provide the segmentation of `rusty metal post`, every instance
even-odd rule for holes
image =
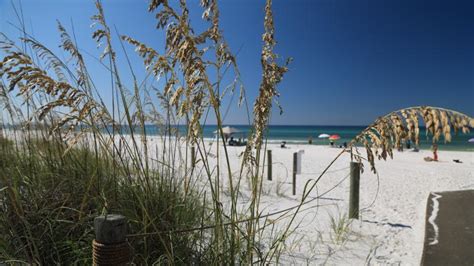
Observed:
[[[113,214],[107,214],[109,215],[99,216],[94,219],[95,240],[93,240],[93,265],[127,265],[130,261],[130,251],[128,243],[126,241],[127,224],[125,216]]]

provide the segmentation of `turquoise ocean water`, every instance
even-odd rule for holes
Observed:
[[[280,143],[281,141],[285,141],[290,144],[293,143],[307,143],[310,136],[313,138],[313,145],[328,145],[329,141],[326,139],[318,139],[318,135],[324,133],[332,135],[333,134],[337,134],[342,138],[336,142],[337,146],[345,142],[348,142],[365,128],[365,126],[293,126],[273,125],[268,128],[268,141],[271,143]],[[474,131],[472,131],[468,134],[457,133],[459,135],[453,135],[452,142],[445,144],[442,136],[439,144],[439,148],[445,150],[453,150],[474,151],[474,143],[468,143],[469,138],[474,138]],[[420,139],[421,149],[429,149],[431,146],[431,135],[427,136],[423,127],[420,131]],[[227,125],[236,128],[242,132],[234,134],[235,138],[245,137],[249,135],[251,128],[245,125]],[[204,138],[214,138],[215,136],[214,131],[218,128],[214,125],[205,125],[203,128],[203,132]],[[147,126],[148,135],[156,135],[160,134],[160,130],[154,126]],[[185,133],[186,127],[182,126],[178,128],[180,132]]]

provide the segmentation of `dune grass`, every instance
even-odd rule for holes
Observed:
[[[133,251],[134,263],[229,264],[247,264],[272,260],[281,240],[277,240],[264,251],[259,241],[266,225],[260,222],[260,201],[262,173],[259,166],[263,164],[260,154],[273,100],[278,94],[275,88],[288,68],[278,65],[273,49],[275,42],[270,0],[266,2],[263,42],[262,66],[265,73],[261,83],[259,100],[255,104],[254,129],[237,177],[231,167],[222,129],[225,116],[221,102],[224,97],[236,94],[240,79],[236,61],[219,28],[219,12],[216,1],[201,1],[203,19],[210,26],[204,32],[196,34],[189,19],[186,0],[172,6],[166,1],[152,0],[148,9],[158,20],[158,31],[166,37],[164,54],[109,27],[101,2],[96,0],[97,13],[91,18],[95,25],[92,38],[104,49],[96,59],[110,77],[111,102],[105,103],[101,89],[97,88],[74,36],[59,22],[60,47],[69,58],[63,60],[28,33],[21,17],[18,28],[22,36],[19,45],[2,34],[0,46],[5,56],[0,63],[0,84],[2,104],[7,112],[3,117],[17,129],[4,134],[14,142],[5,141],[1,184],[2,221],[0,234],[5,235],[0,251],[1,260],[45,264],[90,263],[90,245],[93,235],[91,224],[94,217],[104,213],[118,213],[126,216],[130,225],[129,242]],[[201,126],[206,123],[208,113],[212,113],[217,121],[219,132],[216,145],[208,148],[201,133]],[[145,80],[138,80],[125,48],[128,43],[135,47],[145,66]],[[243,210],[236,209],[241,202],[240,184],[243,179],[251,185],[251,199]],[[164,131],[157,137],[162,145],[152,150],[146,128],[149,123]],[[198,168],[188,168],[190,146],[196,147]],[[118,65],[120,59],[129,66],[130,80],[125,80]],[[172,129],[184,121],[187,128],[185,137]],[[211,164],[210,148],[219,160],[223,158],[225,163]],[[240,88],[239,104],[247,104],[244,89]],[[230,205],[223,207],[223,196],[227,192],[230,196]],[[206,180],[204,186],[196,186],[195,180]],[[224,177],[228,182],[226,189],[222,185]],[[148,79],[165,81],[153,83]],[[117,40],[121,49],[116,50]],[[255,147],[257,156],[251,152]]]
[[[165,177],[156,178],[147,191],[137,182],[137,175],[128,176],[120,169],[115,169],[116,177],[111,175],[114,164],[110,157],[86,148],[75,148],[64,154],[67,146],[57,139],[48,140],[38,139],[17,143],[3,138],[0,142],[1,189],[0,201],[0,261],[21,261],[48,265],[55,264],[91,263],[91,242],[94,238],[93,225],[94,217],[106,213],[121,213],[129,219],[130,232],[141,233],[146,228],[165,232],[183,228],[199,227],[204,206],[198,195],[189,191],[185,197],[182,191],[182,187]],[[172,235],[151,235],[145,238],[130,238],[129,242],[134,254],[133,261],[138,264],[160,261],[202,262],[206,260],[205,249],[197,240],[197,233]]]

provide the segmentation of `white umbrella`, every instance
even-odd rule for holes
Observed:
[[[227,126],[222,128],[222,131],[224,135],[232,135],[232,134],[241,132],[241,131],[237,129],[232,127]],[[213,134],[217,134],[220,132],[217,130],[213,132],[215,133]]]
[[[320,138],[328,138],[331,136],[328,134],[321,134],[317,137]]]

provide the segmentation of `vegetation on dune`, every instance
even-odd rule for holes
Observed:
[[[135,179],[135,175],[129,176],[120,169],[116,169],[116,177],[111,176],[113,164],[110,156],[95,153],[88,148],[74,148],[65,153],[67,146],[58,140],[35,140],[16,146],[13,141],[2,139],[0,147],[1,184],[0,201],[0,259],[6,261],[19,261],[42,264],[56,264],[91,263],[91,242],[94,238],[93,218],[105,212],[118,212],[128,217],[131,232],[141,233],[148,226],[157,231],[167,232],[180,228],[198,227],[202,222],[200,218],[204,207],[196,194],[188,193],[185,197],[181,187],[170,179],[154,173],[154,181],[149,190],[145,191]],[[134,261],[139,264],[154,261],[203,261],[207,258],[197,253],[197,232],[170,236],[165,234],[148,236],[148,241],[131,237],[129,241],[135,254]],[[143,215],[153,217],[154,223],[144,224]]]
[[[253,110],[252,133],[238,169],[232,169],[222,128],[225,116],[223,101],[229,94],[231,104],[235,94],[239,94],[238,104],[248,106],[236,61],[219,27],[219,11],[216,0],[201,0],[202,17],[207,26],[203,32],[196,32],[191,23],[187,3],[183,0],[176,3],[160,0],[151,0],[148,9],[157,18],[157,31],[165,36],[164,53],[127,35],[120,35],[109,28],[101,1],[96,2],[97,14],[91,17],[96,27],[92,37],[104,49],[98,59],[110,78],[111,103],[105,103],[88,70],[86,62],[72,34],[58,22],[60,46],[69,57],[65,62],[26,32],[23,24],[19,27],[22,31],[21,46],[1,35],[0,48],[5,56],[0,62],[0,98],[5,111],[3,123],[11,123],[14,127],[5,127],[0,143],[0,261],[19,261],[35,264],[54,264],[91,263],[91,242],[94,237],[92,226],[93,218],[103,213],[118,213],[126,216],[130,226],[128,241],[136,264],[160,263],[165,264],[277,264],[289,236],[295,229],[293,222],[319,181],[336,160],[348,151],[357,162],[368,160],[375,172],[375,157],[386,159],[403,140],[411,139],[418,145],[419,129],[422,120],[436,142],[443,135],[446,142],[450,140],[452,130],[465,132],[474,126],[472,118],[454,111],[431,107],[418,107],[401,110],[380,118],[358,136],[316,177],[307,183],[299,205],[265,215],[260,208],[265,157],[265,136],[273,104],[279,95],[277,87],[288,69],[287,64],[279,64],[273,49],[276,44],[271,0],[266,0],[262,55],[262,79]],[[210,112],[216,119],[219,133],[215,144],[210,146],[203,140],[202,129]],[[127,45],[133,46],[145,65],[145,80],[138,80],[125,49]],[[345,219],[331,221],[337,242],[344,241],[348,228]],[[148,124],[155,124],[165,133],[156,137],[161,147],[150,147]],[[130,68],[131,81],[123,81],[118,62],[122,57]],[[190,146],[195,147],[198,160],[197,166],[190,166]],[[185,121],[188,133],[184,137],[172,129]],[[243,198],[241,190],[246,179],[249,186],[249,198]],[[279,228],[270,215],[288,218]],[[362,144],[367,152],[367,159],[360,155],[357,144]],[[122,49],[118,50],[112,45],[118,41]],[[225,179],[227,188],[222,187]]]
[[[375,163],[375,158],[386,160],[388,157],[393,158],[393,149],[399,149],[403,143],[401,142],[412,141],[415,147],[419,147],[420,129],[421,125],[424,124],[426,128],[426,134],[431,136],[433,143],[440,142],[442,135],[445,143],[451,141],[453,134],[464,133],[470,132],[470,128],[474,128],[474,118],[462,113],[456,111],[438,107],[426,106],[412,107],[394,111],[384,116],[380,117],[354,138],[349,145],[351,149],[351,156],[361,164],[363,159],[366,159],[370,165],[373,172],[376,172]],[[366,151],[366,158],[363,158],[356,144],[362,144]]]
[[[121,213],[129,219],[131,227],[129,239],[136,263],[199,263],[228,264],[273,261],[266,255],[278,245],[263,251],[259,241],[267,222],[261,223],[259,210],[262,174],[256,162],[262,158],[246,153],[237,179],[233,175],[222,129],[223,118],[221,102],[226,95],[235,94],[240,82],[236,61],[224,39],[220,28],[217,1],[201,1],[203,19],[210,27],[198,34],[191,25],[186,0],[172,5],[165,1],[153,1],[149,4],[149,12],[156,13],[157,29],[166,36],[165,52],[160,54],[150,47],[128,36],[119,36],[123,54],[114,49],[114,34],[108,24],[100,1],[96,1],[97,13],[92,18],[96,28],[92,38],[104,48],[98,59],[110,74],[112,102],[105,103],[88,70],[86,62],[72,34],[58,22],[62,48],[70,58],[65,61],[26,32],[20,17],[21,47],[2,34],[0,47],[5,55],[0,63],[2,102],[8,113],[6,122],[17,126],[8,133],[13,142],[4,147],[12,159],[6,161],[2,181],[1,201],[3,205],[2,232],[6,237],[0,252],[2,259],[48,264],[90,261],[91,222],[93,217],[102,213]],[[272,49],[275,44],[270,0],[266,4],[263,63],[264,73],[259,99],[255,106],[256,115],[253,142],[258,144],[259,155],[276,87],[286,69],[277,65]],[[215,151],[218,160],[223,157],[226,162],[211,166],[208,148],[202,138],[201,129],[209,111],[213,112],[218,124],[219,134]],[[138,81],[122,40],[132,45],[144,60],[146,79]],[[152,123],[164,129],[165,134],[158,137],[163,145],[151,152],[145,125]],[[240,189],[243,177],[251,180],[252,199],[242,211],[237,211],[237,205],[242,203]],[[118,64],[121,55],[130,67],[132,83],[123,81]],[[189,169],[187,147],[195,145],[199,159],[199,167]],[[228,178],[231,201],[229,208],[223,206],[222,178]],[[187,121],[188,135],[181,136],[171,128],[183,121]],[[244,89],[240,86],[239,105],[246,102]],[[197,180],[207,180],[204,190],[195,184]],[[125,125],[130,135],[121,134]],[[46,126],[39,130],[40,123]]]

